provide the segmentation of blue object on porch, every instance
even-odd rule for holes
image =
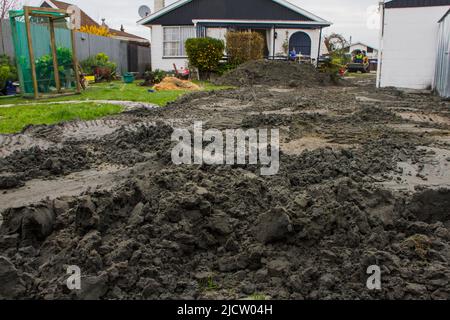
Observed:
[[[289,58],[291,61],[295,61],[297,56],[297,54],[295,50],[293,50],[289,52]]]
[[[16,93],[16,87],[13,83],[12,81],[7,81],[6,84],[6,88],[5,86],[6,91],[6,95],[10,96],[12,95],[16,95],[17,91]]]

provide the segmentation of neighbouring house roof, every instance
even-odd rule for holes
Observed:
[[[357,43],[353,43],[345,47],[346,48],[350,48],[351,46],[360,45],[364,46],[368,48],[371,48],[375,50],[379,50],[378,49],[372,46],[366,44],[362,42],[355,42]]]
[[[157,24],[168,25],[192,25],[194,21],[198,22],[207,21],[254,21],[272,23],[284,23],[288,20],[290,24],[305,24],[321,26],[330,26],[331,23],[315,15],[284,0],[184,0],[179,0],[150,15],[137,22],[142,25],[153,25]]]
[[[385,8],[402,8],[421,7],[441,6],[445,6],[450,5],[450,0],[393,0],[385,3]]]
[[[114,38],[118,38],[123,40],[140,42],[143,43],[149,43],[149,40],[123,31],[110,28],[110,32]],[[52,0],[43,0],[40,6],[43,7],[55,8],[65,10],[67,10],[72,4],[60,1]],[[93,26],[100,27],[101,25],[94,20],[81,9],[80,8],[81,18],[81,26]]]
[[[59,1],[53,0],[45,0],[41,3],[40,7],[45,7],[58,9],[67,10],[68,8],[71,4]],[[81,18],[81,25],[84,26],[100,26],[97,22],[88,15],[82,10],[80,8]]]

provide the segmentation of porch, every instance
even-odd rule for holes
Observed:
[[[266,45],[264,51],[264,55],[266,59],[288,60],[289,56],[289,52],[295,51],[298,57],[306,61],[316,64],[320,55],[322,39],[322,29],[324,26],[305,22],[299,23],[284,23],[280,21],[253,21],[231,20],[193,20],[196,30],[196,37],[210,37],[225,40],[225,36],[228,31],[251,31],[260,33],[263,37]]]

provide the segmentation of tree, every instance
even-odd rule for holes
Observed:
[[[3,20],[7,18],[8,18],[9,11],[15,9],[19,6],[19,0],[0,0],[0,19]],[[1,25],[0,27],[1,29]]]
[[[348,44],[348,42],[343,35],[335,33],[333,33],[328,36],[325,37],[324,41],[327,48],[330,53],[334,51],[336,51],[344,49]]]
[[[15,9],[19,7],[19,0],[0,0],[0,36],[4,36],[2,34],[2,23],[4,19],[8,18],[9,14],[9,11]],[[4,45],[2,41],[3,51],[4,53]]]

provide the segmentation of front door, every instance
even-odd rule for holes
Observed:
[[[300,54],[306,56],[311,56],[311,39],[307,33],[303,32],[300,31],[295,33],[290,37],[289,44],[289,52],[292,52],[294,49],[297,54]]]

